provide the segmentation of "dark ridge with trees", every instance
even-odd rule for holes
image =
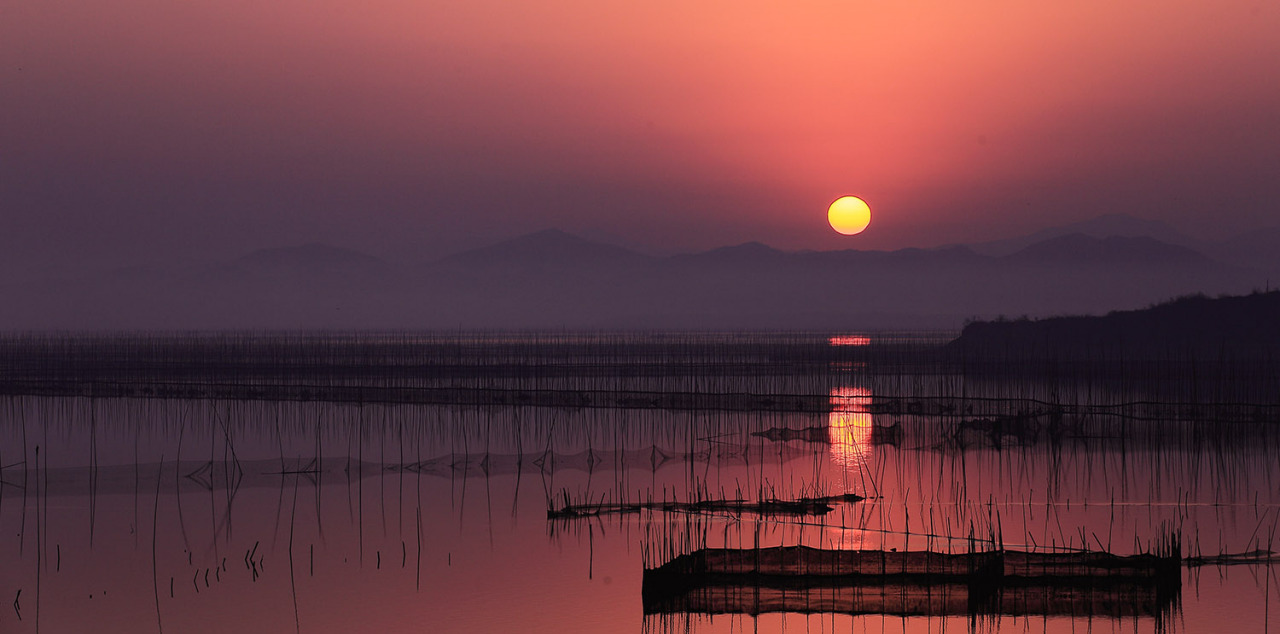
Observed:
[[[970,322],[958,338],[946,345],[943,355],[949,371],[972,377],[1018,377],[1065,385],[1083,381],[1145,395],[1147,399],[1207,403],[1237,402],[1259,404],[1280,402],[1280,292],[1270,291],[1247,295],[1212,298],[1202,295],[1186,296],[1140,310],[1112,312],[1106,315]]]
[[[975,321],[965,326],[959,338],[949,345],[952,350],[967,355],[983,355],[995,352],[1020,356],[1050,356],[1060,358],[1090,356],[1104,350],[1125,354],[1128,359],[1166,359],[1182,357],[1208,361],[1228,356],[1236,358],[1265,359],[1274,358],[1280,350],[1280,290],[1240,296],[1208,297],[1202,294],[1183,297],[1140,310],[1115,311],[1103,316],[1075,316],[1038,319]]]

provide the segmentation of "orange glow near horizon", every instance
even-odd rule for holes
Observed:
[[[832,461],[847,471],[855,470],[866,464],[871,447],[873,430],[872,415],[867,411],[872,399],[869,389],[857,387],[842,387],[833,389],[830,395],[831,411],[828,418]]]
[[[345,203],[329,217],[290,217],[285,224],[370,226],[350,208],[377,208],[391,228],[403,222],[431,232],[456,222],[462,233],[503,226],[585,228],[669,247],[703,248],[762,238],[782,248],[833,248],[843,240],[807,214],[852,183],[877,206],[876,228],[858,246],[878,248],[960,242],[1018,231],[1049,215],[1065,221],[1087,209],[1159,208],[1169,200],[1201,201],[1180,188],[1208,187],[1207,168],[1233,193],[1258,164],[1271,160],[1279,91],[1255,78],[1274,76],[1280,56],[1280,9],[1252,1],[1139,3],[1013,3],[988,11],[932,0],[921,3],[595,3],[579,1],[416,3],[376,0],[358,11],[336,0],[239,3],[132,0],[102,3],[18,2],[0,22],[0,57],[15,60],[0,76],[6,87],[6,150],[33,166],[120,164],[174,189],[158,199],[198,198],[203,180],[269,184],[268,193],[230,188],[228,209],[260,196],[279,209],[309,209],[315,183],[335,183]],[[1139,187],[1116,168],[1148,165],[1161,186]],[[381,210],[379,197],[404,203],[398,211]],[[110,161],[91,159],[103,148],[120,148]],[[166,221],[176,205],[164,203],[155,214]],[[567,202],[563,191],[587,190]]]

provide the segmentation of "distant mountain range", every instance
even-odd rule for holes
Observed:
[[[1077,234],[1095,238],[1126,237],[1143,237],[1178,246],[1196,247],[1198,242],[1163,221],[1142,219],[1122,214],[1106,214],[1087,220],[1043,229],[1024,236],[969,245],[977,252],[989,255],[1008,255],[1037,243],[1056,238]]]
[[[660,258],[549,229],[418,266],[398,264],[337,246],[316,244],[261,250],[231,261],[205,266],[120,270],[88,279],[30,283],[0,288],[0,329],[489,329],[622,328],[787,329],[957,328],[970,318],[1096,313],[1138,307],[1186,293],[1244,293],[1280,280],[1280,230],[1255,232],[1220,244],[1199,243],[1162,223],[1121,216],[1104,216],[1092,221],[1046,230],[1015,240],[927,249],[785,252],[757,242]]]
[[[1248,232],[1224,241],[1212,241],[1188,236],[1163,221],[1137,218],[1123,214],[1106,214],[1088,220],[1044,229],[1021,237],[967,245],[977,253],[996,256],[1008,255],[1045,241],[1072,235],[1079,235],[1096,238],[1147,238],[1170,245],[1184,247],[1199,252],[1223,263],[1280,273],[1280,227],[1264,228]]]

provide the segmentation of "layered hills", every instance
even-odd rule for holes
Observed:
[[[1280,265],[1268,266],[1268,235],[1260,233],[1222,250],[1235,254],[1231,259],[1177,235],[1123,235],[1082,227],[1091,231],[1043,232],[1028,242],[888,251],[851,250],[787,252],[756,242],[696,253],[657,257],[550,229],[419,265],[400,264],[329,244],[264,249],[226,262],[195,266],[114,271],[79,279],[29,282],[0,288],[0,329],[558,329],[874,329],[956,328],[971,319],[1092,313],[1141,307],[1167,298],[1192,293],[1243,293],[1267,287]],[[1135,225],[1105,217],[1102,224]]]

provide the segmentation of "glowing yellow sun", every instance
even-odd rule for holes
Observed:
[[[846,235],[855,235],[865,230],[871,221],[871,212],[867,203],[855,196],[844,196],[835,200],[830,206],[828,212],[828,220],[833,229],[839,233]]]

